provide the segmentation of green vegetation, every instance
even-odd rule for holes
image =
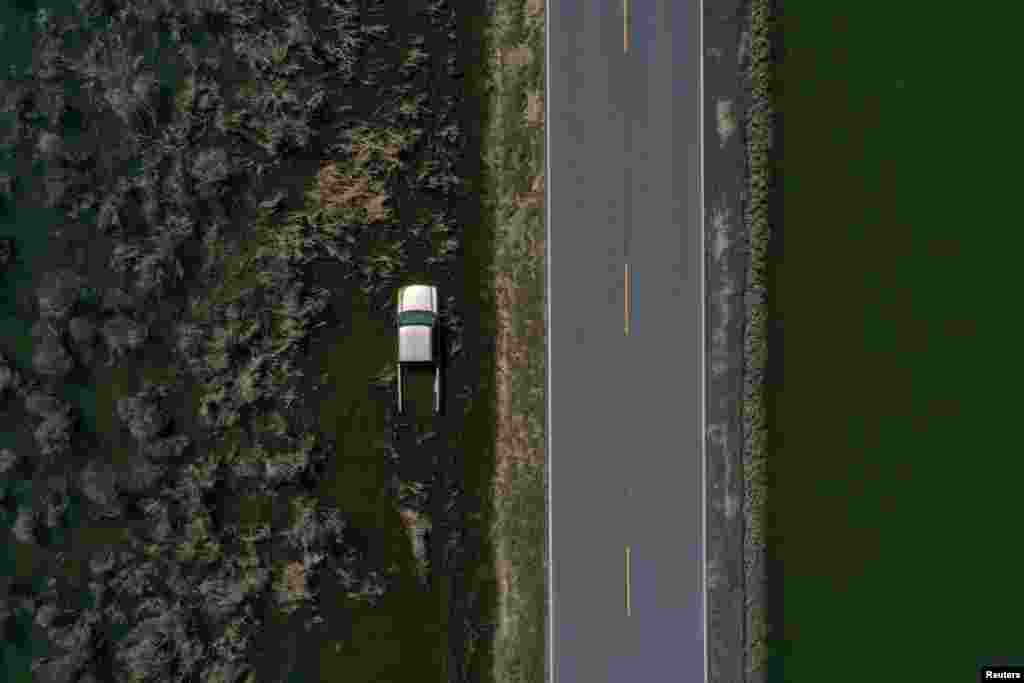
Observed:
[[[184,79],[178,91],[175,96],[175,104],[179,113],[184,114],[190,113],[192,107],[195,99],[195,78],[190,76]]]
[[[540,683],[546,679],[546,466],[544,452],[546,355],[543,204],[536,195],[543,189],[544,149],[543,129],[528,104],[544,92],[543,59],[537,58],[504,64],[494,56],[488,62],[488,86],[492,101],[484,152],[488,183],[487,216],[494,222],[496,237],[497,374],[497,466],[493,520],[489,522],[498,567],[480,568],[473,578],[483,593],[498,589],[498,604],[488,606],[499,625],[493,652],[473,644],[476,670],[499,683],[515,681]],[[544,20],[539,5],[521,0],[498,0],[489,34],[492,55],[518,51],[540,56],[544,54]],[[443,252],[444,230],[434,232]]]
[[[48,249],[39,251],[36,268],[51,267],[42,254],[68,254],[68,269],[87,283],[65,303],[59,290],[34,309],[45,311],[69,362],[68,376],[96,386],[95,435],[73,430],[78,416],[36,401],[51,413],[22,427],[17,444],[48,488],[65,475],[69,491],[29,491],[36,517],[21,517],[23,528],[75,553],[65,577],[102,586],[83,608],[102,615],[111,653],[45,664],[69,669],[54,676],[119,680],[253,680],[260,665],[239,660],[265,652],[289,681],[324,638],[323,676],[382,680],[443,679],[466,653],[478,662],[485,647],[469,637],[487,622],[486,596],[461,596],[452,577],[490,561],[486,547],[471,537],[463,553],[444,561],[445,535],[468,519],[455,499],[484,500],[490,481],[476,469],[488,446],[486,428],[451,442],[468,453],[434,465],[446,487],[415,491],[417,529],[435,525],[428,556],[421,536],[409,537],[391,484],[401,469],[423,459],[415,440],[395,442],[394,289],[412,279],[444,282],[450,341],[468,360],[455,359],[452,378],[472,390],[489,361],[476,346],[487,333],[486,311],[480,314],[493,226],[478,226],[479,199],[461,168],[479,157],[471,125],[478,117],[459,77],[466,40],[477,41],[470,20],[443,3],[417,14],[379,2],[323,4],[317,8],[232,3],[205,24],[181,8],[115,1],[39,18],[32,65],[39,77],[5,79],[5,107],[13,117],[0,144],[48,156],[24,160],[38,186],[24,197],[53,209]],[[316,615],[333,635],[351,620],[358,625],[343,649],[308,627],[294,663],[268,655],[290,640],[280,635]],[[58,561],[45,543],[18,554],[19,572],[42,571]],[[33,438],[56,451],[67,441],[60,463],[34,457]],[[124,552],[90,555],[85,545],[115,538]],[[18,359],[31,381],[46,386],[32,367],[33,347],[26,345]],[[43,138],[48,122],[67,120],[66,131]],[[473,419],[485,424],[487,400],[479,400]],[[54,85],[61,79],[80,82],[75,94]],[[477,475],[467,493],[458,492],[469,471]],[[64,584],[39,602],[63,600]],[[104,20],[103,36],[83,30]],[[468,398],[452,397],[456,417]],[[63,51],[72,32],[76,50]],[[19,221],[32,209],[18,205]]]
[[[750,233],[750,252],[747,278],[747,300],[763,303],[748,305],[745,319],[743,417],[744,534],[745,584],[748,590],[745,595],[747,628],[745,646],[746,676],[761,675],[768,663],[768,630],[762,591],[765,548],[765,524],[767,485],[767,426],[763,380],[766,364],[768,311],[764,303],[767,299],[767,252],[770,235],[770,206],[768,194],[771,183],[770,150],[773,120],[771,87],[773,76],[771,46],[773,22],[771,1],[755,0],[750,7],[751,32],[748,79],[752,86],[752,108],[746,124],[748,182],[745,224]]]
[[[277,436],[284,436],[288,428],[287,420],[277,411],[258,415],[253,418],[253,429],[256,434],[267,434]]]
[[[212,536],[211,520],[206,512],[192,517],[186,526],[184,537],[178,545],[176,551],[176,557],[179,561],[186,562],[197,561],[206,564],[212,563],[219,559],[221,552],[221,546]]]

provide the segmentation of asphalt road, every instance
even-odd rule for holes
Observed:
[[[549,398],[551,604],[548,654],[554,682],[705,681],[703,578],[703,322],[701,170],[700,0],[629,0],[629,45],[624,49],[622,0],[550,0],[548,4],[548,81]],[[625,262],[629,262],[629,328],[626,332]]]

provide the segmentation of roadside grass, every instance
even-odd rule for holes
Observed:
[[[747,278],[745,325],[742,411],[743,427],[744,522],[745,529],[744,548],[746,621],[744,635],[745,676],[748,681],[765,680],[770,663],[769,622],[764,596],[769,469],[769,412],[774,407],[764,384],[768,353],[780,353],[768,348],[769,321],[773,282],[768,250],[771,237],[772,161],[773,92],[772,39],[777,26],[770,0],[755,0],[750,7],[750,50],[747,73],[751,103],[746,122],[748,200],[744,220],[751,241]]]
[[[539,3],[526,0],[498,0],[487,28],[490,52],[486,64],[492,116],[485,133],[484,152],[489,184],[485,209],[496,230],[495,281],[498,312],[497,347],[497,403],[498,435],[493,526],[490,530],[495,550],[498,597],[498,628],[495,638],[492,672],[495,683],[540,683],[546,680],[547,557],[546,552],[546,462],[545,445],[546,389],[545,260],[543,194],[544,150],[543,108],[545,47],[543,11]]]

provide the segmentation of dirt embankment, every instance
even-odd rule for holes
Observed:
[[[490,215],[495,222],[496,244],[494,281],[496,308],[496,463],[494,481],[494,521],[490,532],[494,548],[498,598],[493,677],[496,682],[517,681],[536,683],[546,680],[545,631],[547,606],[545,405],[546,369],[544,174],[544,4],[538,0],[498,0],[488,28],[491,51],[488,67],[492,114],[485,137],[485,155],[488,165]]]

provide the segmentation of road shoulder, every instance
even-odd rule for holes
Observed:
[[[494,682],[540,683],[546,679],[547,550],[546,457],[545,443],[547,334],[545,285],[546,255],[545,233],[544,64],[545,51],[544,4],[541,0],[496,0],[487,28],[490,51],[487,57],[491,115],[484,136],[488,202],[484,208],[495,224],[494,284],[496,308],[496,459],[493,522],[489,531],[494,548],[498,599],[493,665]]]
[[[767,252],[778,194],[772,191],[773,76],[771,34],[778,4],[773,0],[706,0],[704,33],[705,245],[708,329],[706,434],[707,508],[708,680],[712,683],[755,683],[766,679],[770,615],[767,596],[768,569],[766,559],[768,420],[764,381],[768,358],[770,276]]]

